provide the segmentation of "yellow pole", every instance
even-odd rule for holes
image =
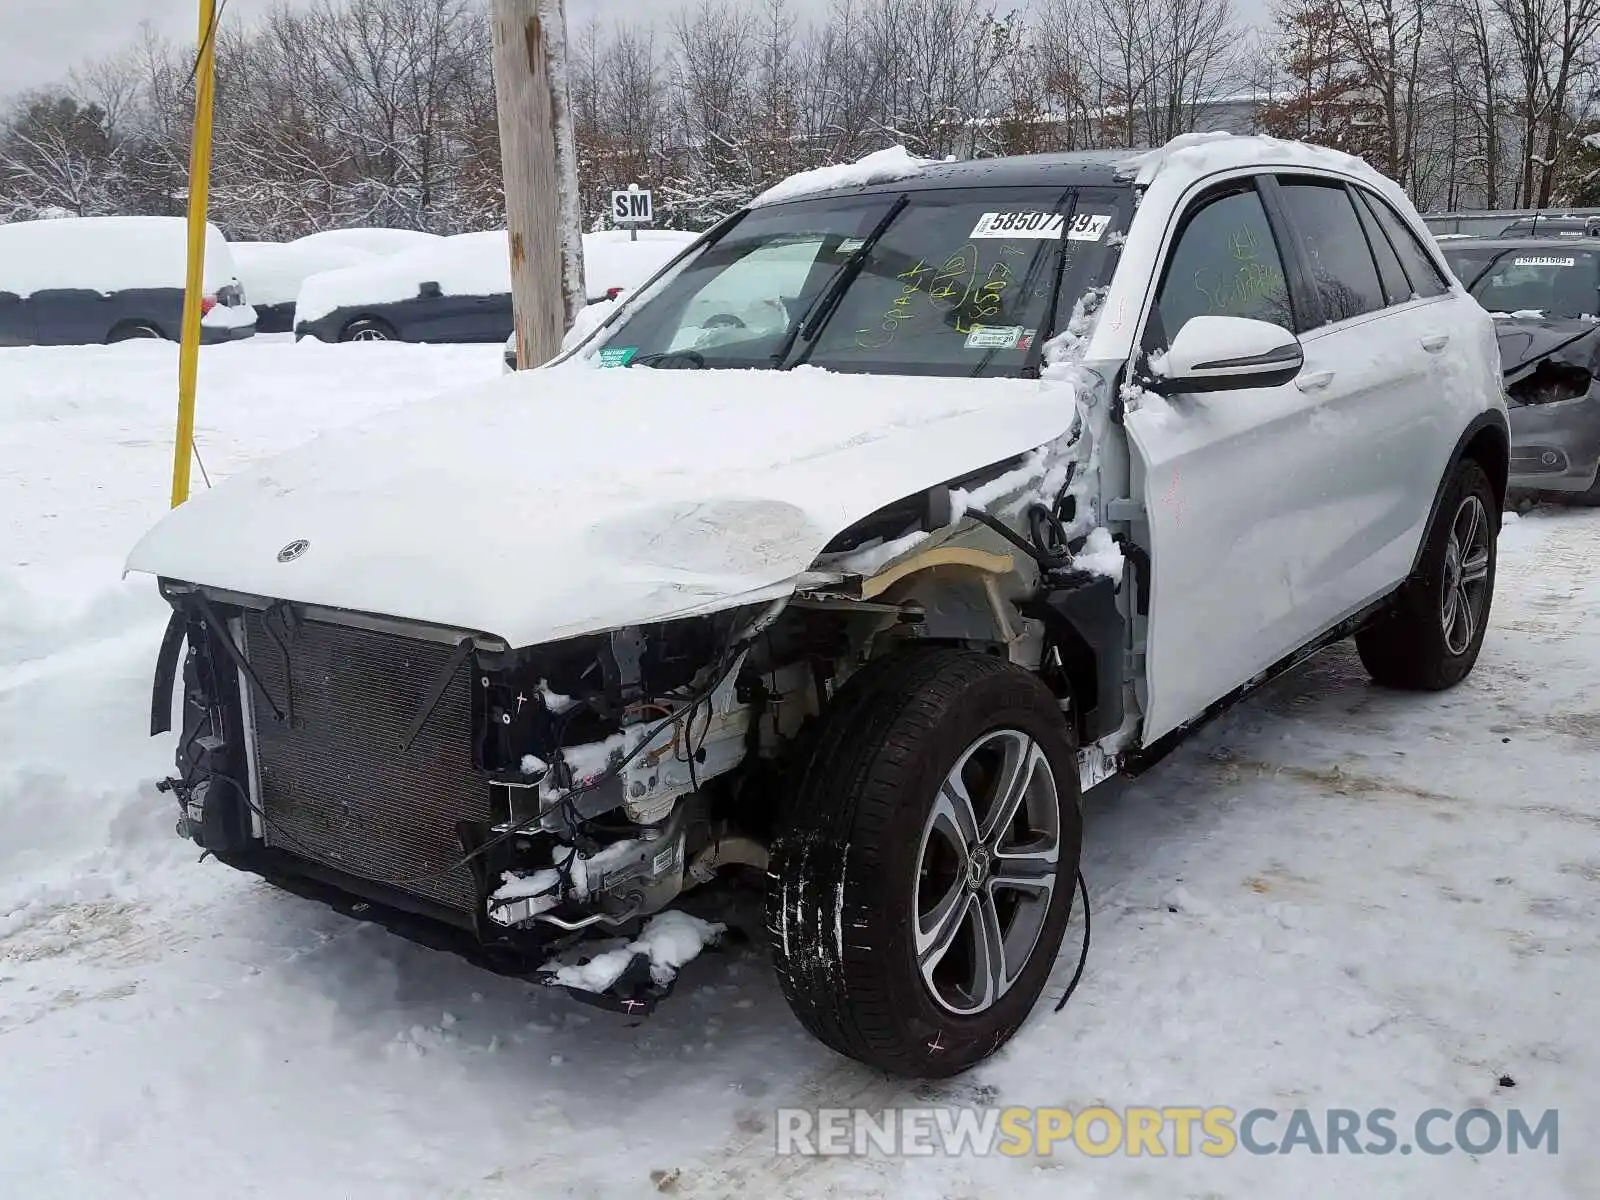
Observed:
[[[199,45],[195,75],[195,101],[187,202],[188,240],[186,283],[179,360],[179,404],[173,464],[172,505],[175,509],[188,498],[194,433],[194,419],[203,295],[214,90],[216,0],[200,0]]]

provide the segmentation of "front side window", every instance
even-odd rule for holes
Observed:
[[[1164,335],[1169,341],[1193,317],[1205,315],[1235,316],[1270,322],[1291,330],[1295,327],[1282,260],[1260,198],[1249,184],[1205,200],[1187,217],[1168,259],[1156,301]]]
[[[1019,375],[1037,361],[1041,337],[1048,334],[1058,278],[1079,291],[1088,285],[1087,263],[1104,261],[1114,206],[1109,198],[1056,187],[925,190],[798,202],[754,209],[690,261],[607,336],[602,359],[616,364],[694,368],[787,368],[804,363],[832,370],[951,376]]]
[[[1534,247],[1503,251],[1470,283],[1470,292],[1487,311],[1506,313],[1535,313],[1546,317],[1571,318],[1600,315],[1600,255],[1577,246]]]
[[[1286,181],[1280,185],[1285,206],[1305,248],[1311,272],[1311,281],[1320,298],[1325,322],[1339,322],[1385,308],[1385,300],[1376,265],[1351,200],[1343,185]]]

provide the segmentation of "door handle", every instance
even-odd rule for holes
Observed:
[[[1450,335],[1446,332],[1424,336],[1421,340],[1421,345],[1426,351],[1437,352],[1443,349],[1450,341]]]
[[[1321,371],[1308,374],[1303,374],[1296,379],[1296,386],[1303,392],[1319,391],[1327,387],[1334,378],[1334,371]]]

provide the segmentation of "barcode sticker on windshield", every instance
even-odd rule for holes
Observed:
[[[1100,241],[1110,221],[1110,214],[1097,214],[1081,213],[1076,216],[1067,232],[1067,240],[1082,241]]]
[[[1030,212],[998,212],[986,213],[979,219],[970,236],[975,239],[1037,239],[1060,240],[1066,221],[1062,214],[1034,211]]]
[[[1546,267],[1572,267],[1577,265],[1576,257],[1533,256],[1535,257],[1519,257],[1514,259],[1514,265],[1519,266]]]

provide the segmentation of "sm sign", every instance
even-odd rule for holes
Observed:
[[[627,189],[614,190],[611,195],[613,221],[620,223],[647,224],[653,223],[653,204],[651,191],[639,189],[636,185]]]

